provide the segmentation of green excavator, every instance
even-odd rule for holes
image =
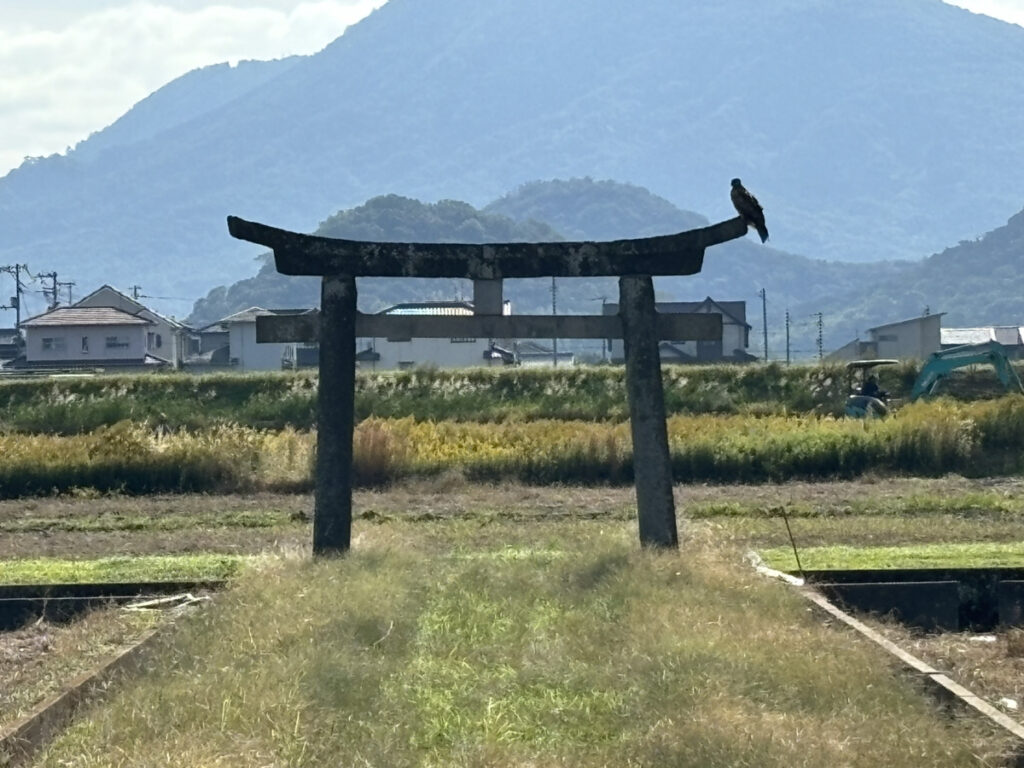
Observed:
[[[954,370],[971,365],[988,364],[993,367],[999,380],[1008,392],[1024,393],[1024,386],[1010,363],[1005,347],[997,342],[991,341],[986,343],[962,345],[933,353],[925,363],[913,385],[909,398],[910,402],[935,395],[940,382]],[[846,365],[851,377],[852,392],[847,399],[845,411],[848,416],[859,418],[881,417],[887,414],[890,408],[888,394],[877,387],[872,371],[879,366],[897,364],[896,360],[855,360]],[[859,386],[852,386],[858,377],[860,381]]]

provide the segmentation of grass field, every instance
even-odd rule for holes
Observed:
[[[1019,542],[1024,520],[1024,479],[874,478],[849,482],[677,486],[683,544],[681,552],[656,555],[637,550],[632,491],[614,487],[480,485],[445,476],[355,494],[354,551],[341,561],[308,562],[310,496],[287,495],[50,497],[0,503],[0,558],[80,558],[119,555],[208,553],[264,555],[211,610],[179,627],[154,666],[63,736],[39,764],[52,766],[445,765],[919,766],[1005,765],[1010,743],[978,720],[949,718],[872,648],[816,618],[781,585],[754,578],[742,559],[746,550],[789,546],[779,511],[785,509],[801,547],[848,545],[932,547],[979,541],[1002,546]]]
[[[719,548],[694,538],[680,553],[639,553],[630,523],[586,520],[530,523],[458,521],[380,524],[362,533],[358,548],[345,559],[316,563],[288,557],[246,576],[212,610],[182,627],[162,653],[162,664],[113,697],[96,715],[73,727],[49,750],[41,765],[109,765],[113,753],[120,765],[154,766],[261,765],[574,765],[787,766],[800,765],[966,766],[980,753],[995,761],[1006,744],[979,722],[950,721],[859,638],[835,631],[809,614],[803,602],[781,585],[753,577]]]

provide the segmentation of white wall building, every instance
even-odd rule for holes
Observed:
[[[107,285],[104,285],[74,304],[73,307],[111,307],[147,320],[152,323],[146,332],[146,353],[171,363],[175,368],[180,367],[186,353],[188,330],[183,324],[154,312],[136,300]]]
[[[829,361],[847,361],[851,360],[884,358],[924,360],[940,349],[941,339],[941,319],[944,313],[937,313],[876,326],[867,330],[868,337],[865,341],[858,339],[850,342],[827,356]]]
[[[21,326],[25,336],[25,361],[20,367],[146,367],[163,365],[167,362],[147,354],[147,335],[154,324],[149,320],[112,307],[73,307],[57,308],[23,322]]]
[[[270,310],[259,307],[251,307],[221,319],[217,324],[227,329],[228,333],[229,362],[232,368],[239,371],[252,371],[281,370],[286,348],[292,351],[295,345],[291,343],[256,343],[256,318],[261,316],[292,315],[304,314],[313,311],[309,309],[282,309]]]
[[[1008,356],[1012,359],[1024,359],[1024,326],[987,326],[983,327],[953,328],[940,328],[940,339],[942,349],[968,344],[982,344],[994,341],[1000,343],[1006,350]]]
[[[484,338],[377,338],[357,338],[357,359],[362,370],[405,370],[420,366],[435,366],[441,368],[454,368],[505,365],[501,356],[491,352],[492,343],[508,348],[508,341]],[[464,301],[436,301],[399,304],[384,310],[379,314],[401,316],[473,316],[474,310],[473,303]],[[511,303],[506,301],[503,305],[503,314],[511,315]]]

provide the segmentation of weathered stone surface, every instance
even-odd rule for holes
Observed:
[[[352,471],[354,420],[356,283],[353,277],[325,276],[322,283],[321,302],[320,364],[318,400],[318,423],[313,534],[313,551],[315,555],[337,554],[350,548],[352,508]]]
[[[618,276],[627,275],[689,275],[701,271],[705,248],[744,236],[747,230],[745,222],[738,217],[706,227],[671,235],[612,241],[470,244],[448,243],[389,243],[356,241],[301,234],[230,216],[228,225],[231,236],[273,248],[277,271],[289,275],[345,274],[358,277],[458,277],[489,280],[502,278]]]
[[[672,477],[657,332],[657,319],[652,278],[648,276],[620,276],[620,310],[625,351],[626,377],[629,405],[640,541],[642,546],[674,547],[679,544],[672,487]]]

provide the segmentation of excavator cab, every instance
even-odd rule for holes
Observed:
[[[898,364],[899,360],[891,359],[853,360],[846,365],[849,385],[849,393],[845,406],[846,415],[855,418],[876,418],[883,417],[889,413],[888,393],[878,387],[876,373],[878,367]]]

